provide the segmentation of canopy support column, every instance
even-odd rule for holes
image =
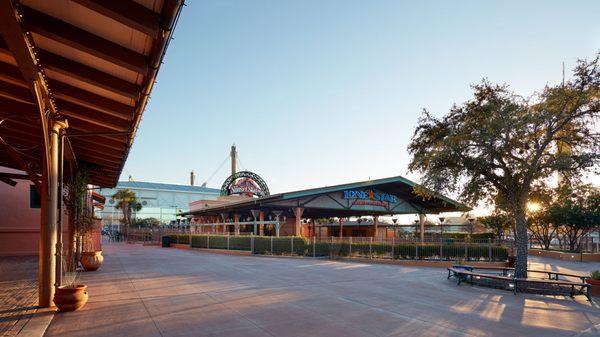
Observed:
[[[425,214],[421,213],[419,213],[419,217],[420,235],[420,242],[423,243],[424,243],[425,235]]]
[[[39,307],[48,307],[52,306],[52,302],[57,284],[57,273],[61,273],[57,268],[57,261],[60,257],[57,253],[57,235],[58,199],[59,195],[58,190],[59,135],[62,128],[66,127],[65,121],[53,121],[50,136],[50,147],[46,149],[49,153],[50,163],[44,166],[47,168],[46,174],[42,174],[42,205],[40,233],[38,286],[39,288]]]
[[[294,210],[295,220],[295,232],[294,234],[301,237],[302,235],[302,227],[301,220],[304,209],[300,207],[296,207]]]
[[[259,214],[259,234],[260,236],[264,236],[265,225],[264,222],[264,215],[265,215],[264,211],[260,211]]]
[[[236,236],[240,234],[239,223],[239,216],[238,214],[234,214],[233,218],[234,220],[234,233]]]

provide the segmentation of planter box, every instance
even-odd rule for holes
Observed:
[[[600,262],[600,253],[584,253],[582,254],[578,253],[574,253],[555,251],[535,249],[529,249],[528,251],[530,255],[540,256],[550,258],[568,261],[598,262]]]

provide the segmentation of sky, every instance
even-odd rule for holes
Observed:
[[[207,180],[208,186],[218,188],[230,173],[229,162],[217,170],[227,157],[233,143],[237,145],[241,168],[256,172],[267,182],[272,193],[401,175],[418,181],[418,175],[406,171],[409,158],[407,149],[423,107],[439,116],[447,113],[453,104],[463,102],[471,97],[471,85],[485,78],[497,83],[508,83],[517,94],[528,95],[561,81],[563,61],[568,76],[578,58],[591,58],[600,48],[600,1],[358,1],[346,0],[262,1],[188,0],[183,10],[121,178],[143,181],[189,184],[189,171],[195,170],[199,184]]]

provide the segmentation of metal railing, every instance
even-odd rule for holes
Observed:
[[[509,250],[505,242],[496,242],[492,239],[482,240],[455,239],[451,240],[439,240],[435,242],[420,242],[416,240],[392,238],[352,237],[341,238],[337,237],[317,238],[260,236],[248,235],[227,235],[176,233],[163,233],[171,238],[171,243],[188,245],[193,248],[216,249],[248,251],[254,254],[271,255],[295,255],[313,257],[346,258],[392,259],[407,260],[428,260],[451,261],[459,260],[472,261],[507,261]]]

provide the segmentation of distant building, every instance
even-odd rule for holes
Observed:
[[[122,181],[117,184],[116,188],[102,188],[97,192],[106,198],[104,209],[98,210],[95,213],[102,218],[102,225],[107,228],[114,229],[119,228],[122,215],[121,210],[115,208],[117,202],[111,197],[119,190],[128,189],[134,192],[142,207],[141,211],[137,212],[133,217],[139,219],[152,217],[157,219],[163,224],[168,224],[175,220],[177,213],[189,211],[189,204],[198,200],[216,200],[220,194],[220,189],[211,188],[196,186],[134,181]]]

